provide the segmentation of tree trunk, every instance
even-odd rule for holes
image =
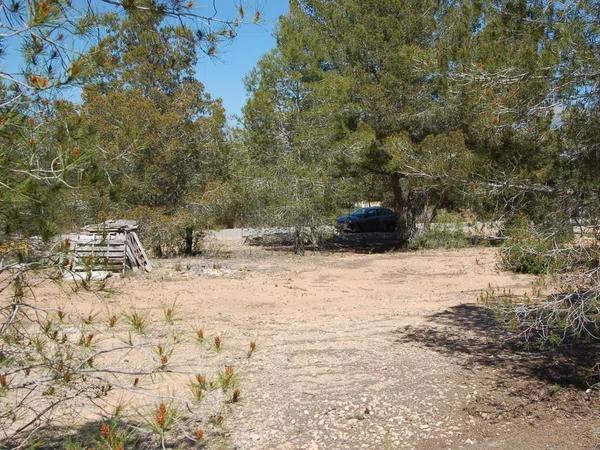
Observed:
[[[397,217],[397,232],[400,243],[403,247],[407,246],[416,231],[416,219],[411,201],[410,191],[404,190],[402,186],[402,177],[398,174],[395,173],[391,175],[391,184],[394,202],[394,207]]]
[[[191,228],[186,228],[185,231],[185,249],[184,254],[187,256],[192,256],[193,254],[193,229]]]

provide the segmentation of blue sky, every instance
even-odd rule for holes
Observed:
[[[275,47],[276,43],[273,34],[277,25],[278,17],[288,12],[288,0],[252,0],[244,2],[251,15],[256,7],[261,11],[262,19],[258,25],[244,25],[239,31],[238,38],[218,48],[217,58],[213,59],[202,57],[197,65],[197,78],[204,83],[207,91],[214,97],[222,98],[231,123],[236,122],[230,117],[239,115],[246,99],[246,93],[243,81],[246,76],[266,52]],[[240,0],[218,0],[219,14],[223,16],[234,15]]]
[[[261,56],[276,46],[276,42],[273,35],[276,29],[279,17],[287,13],[289,8],[288,0],[216,0],[217,16],[223,18],[237,17],[240,3],[244,5],[246,12],[246,16],[250,22],[258,9],[261,13],[261,21],[257,24],[244,24],[237,30],[238,36],[232,41],[224,43],[218,47],[216,57],[210,58],[201,53],[196,72],[198,79],[204,83],[207,91],[214,98],[222,98],[230,123],[235,124],[234,116],[239,116],[246,99],[246,92],[244,86],[244,78],[255,66]],[[20,41],[13,39],[5,43],[4,53],[0,62],[8,72],[17,74],[21,72],[22,62],[19,49]],[[80,88],[71,88],[61,92],[61,96],[75,102],[80,101]],[[212,0],[197,0],[195,4],[200,13],[205,7],[210,15],[212,11]]]

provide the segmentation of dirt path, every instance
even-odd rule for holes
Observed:
[[[162,261],[150,276],[117,280],[113,286],[117,293],[109,300],[120,307],[139,306],[159,314],[163,304],[176,300],[183,320],[191,324],[201,324],[210,333],[224,333],[226,345],[242,348],[256,336],[259,349],[242,370],[242,398],[225,421],[224,448],[258,449],[509,448],[594,448],[600,441],[600,423],[596,400],[587,400],[580,390],[552,388],[536,376],[536,367],[503,353],[494,346],[481,310],[473,305],[479,291],[491,286],[519,291],[527,287],[532,278],[497,271],[494,249],[364,255],[347,253],[313,254],[302,257],[235,246],[234,254],[228,259]]]

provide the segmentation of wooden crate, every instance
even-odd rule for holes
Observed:
[[[152,271],[152,266],[135,231],[115,231],[99,233],[85,231],[78,234],[68,236],[72,253],[71,270],[77,272],[93,270],[108,270],[114,272],[122,272],[128,269],[142,269],[148,272]]]

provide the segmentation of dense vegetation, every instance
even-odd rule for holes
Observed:
[[[406,247],[429,246],[416,232],[417,222],[429,222],[442,209],[500,222],[508,239],[501,253],[505,267],[519,272],[564,274],[555,291],[527,301],[500,299],[500,315],[524,334],[558,342],[574,338],[587,342],[599,339],[600,313],[598,230],[600,201],[600,4],[592,0],[565,3],[545,0],[290,0],[290,13],[280,19],[276,46],[247,77],[248,99],[239,128],[228,129],[223,108],[193,75],[198,58],[216,54],[220,40],[233,38],[248,13],[241,7],[237,18],[202,17],[191,4],[172,0],[86,2],[41,1],[0,3],[1,46],[21,55],[24,69],[13,69],[2,52],[0,95],[0,230],[2,289],[14,288],[13,304],[2,305],[2,338],[20,332],[14,318],[22,310],[26,274],[32,269],[60,266],[55,252],[35,253],[28,238],[39,235],[44,242],[83,224],[118,217],[139,219],[154,255],[193,254],[201,249],[202,231],[211,225],[291,226],[298,242],[308,237],[318,244],[318,230],[341,210],[359,201],[379,201],[394,207],[399,216],[398,242]],[[463,235],[436,233],[438,245],[467,245]],[[573,235],[574,226],[588,226],[588,241]],[[74,88],[81,89],[81,101],[65,100]],[[0,378],[0,395],[7,387],[6,378]]]
[[[592,123],[597,120],[598,6],[591,2],[573,8],[546,2],[500,2],[292,1],[290,14],[281,21],[277,48],[265,56],[248,80],[251,97],[244,112],[243,148],[258,171],[277,165],[297,174],[296,161],[306,171],[301,178],[324,187],[320,192],[339,203],[361,200],[381,200],[395,207],[401,217],[405,240],[410,240],[416,218],[441,207],[473,209],[483,217],[504,215],[508,219],[524,213],[540,224],[555,226],[573,220],[587,220],[597,212],[598,194],[596,183],[600,162]],[[289,198],[316,198],[312,191],[289,192]]]
[[[152,217],[163,226],[177,222],[184,236],[211,223],[314,227],[331,221],[332,215],[360,200],[380,201],[394,207],[400,215],[400,237],[407,245],[414,235],[416,221],[429,220],[440,209],[473,211],[481,218],[502,218],[506,223],[526,217],[542,227],[564,235],[574,221],[589,224],[598,213],[598,77],[597,3],[584,1],[576,7],[548,2],[401,2],[291,1],[290,14],[281,18],[276,46],[247,78],[249,97],[239,129],[228,130],[223,109],[193,76],[199,49],[214,55],[218,39],[235,35],[233,24],[210,34],[188,22],[176,22],[168,9],[133,9],[125,16],[110,11],[72,31],[72,40],[100,29],[99,38],[82,56],[65,55],[58,45],[35,46],[36,36],[25,39],[28,67],[23,81],[3,83],[3,177],[2,232],[50,236],[83,223],[123,214],[140,218]],[[82,88],[82,102],[74,103],[55,98],[57,88],[76,84]],[[58,20],[48,11],[47,22]]]

